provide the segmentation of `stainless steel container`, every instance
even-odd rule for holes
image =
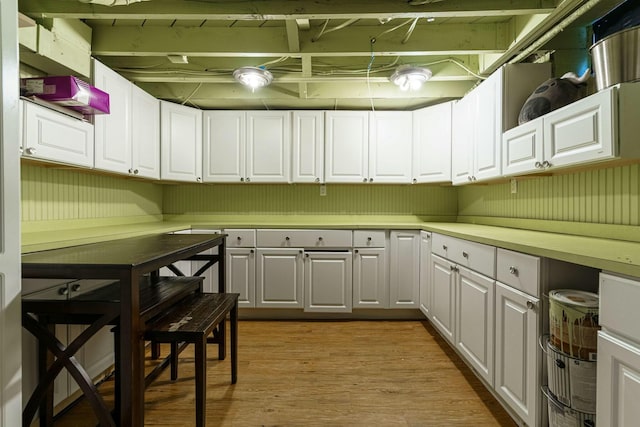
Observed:
[[[596,79],[596,89],[600,90],[619,83],[640,80],[640,25],[620,31],[602,39],[591,47],[592,61]]]

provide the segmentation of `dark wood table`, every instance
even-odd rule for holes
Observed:
[[[119,298],[106,301],[78,300],[78,304],[67,304],[65,310],[77,310],[77,315],[90,318],[91,326],[66,349],[61,349],[57,342],[42,342],[48,340],[46,330],[42,331],[41,346],[47,348],[59,359],[49,372],[40,372],[53,377],[46,379],[52,382],[62,367],[66,367],[87,395],[88,384],[79,384],[88,380],[82,377],[83,369],[75,365],[75,359],[66,356],[65,351],[72,355],[85,342],[102,327],[109,324],[115,324],[119,329],[119,372],[115,420],[99,416],[101,425],[144,426],[144,393],[145,385],[144,362],[144,317],[145,307],[141,307],[141,284],[159,279],[158,270],[179,260],[190,259],[207,260],[209,266],[217,262],[219,266],[219,292],[225,292],[225,234],[161,234],[137,237],[24,254],[22,258],[22,278],[97,279],[112,279],[119,282]],[[23,324],[28,328],[43,328],[27,313],[23,313]],[[206,256],[197,254],[217,246],[219,254]],[[32,311],[47,310],[46,306],[27,305]],[[39,402],[31,402],[31,407],[24,408],[26,412]],[[206,265],[195,274],[201,274]],[[93,402],[97,407],[101,402]]]

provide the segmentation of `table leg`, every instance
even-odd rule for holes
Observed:
[[[232,374],[231,383],[234,384],[237,382],[237,358],[238,324],[238,302],[236,298],[235,303],[230,313],[230,338],[231,366]]]

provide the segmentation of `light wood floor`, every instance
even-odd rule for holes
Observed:
[[[230,385],[230,360],[216,361],[217,349],[211,348],[208,369],[207,426],[500,426],[516,425],[475,376],[426,321],[244,321],[239,324],[239,377],[236,385]],[[170,382],[168,369],[146,392],[145,426],[194,426],[194,389],[192,352],[188,349],[181,354],[180,377],[177,382]],[[56,422],[56,426],[95,426],[86,404],[80,403]],[[109,404],[112,382],[107,380],[101,387]]]

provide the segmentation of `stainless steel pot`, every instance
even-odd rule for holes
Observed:
[[[596,86],[598,91],[618,83],[640,80],[640,25],[620,31],[609,36],[599,41],[591,47],[592,61],[596,79]]]

